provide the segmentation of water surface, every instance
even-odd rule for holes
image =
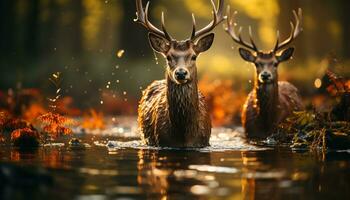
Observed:
[[[350,151],[319,153],[311,153],[307,151],[295,151],[287,147],[257,147],[246,143],[239,132],[229,129],[218,128],[214,129],[210,147],[201,149],[189,149],[185,150],[165,148],[161,149],[144,146],[138,139],[135,129],[135,123],[113,127],[103,132],[93,132],[82,134],[76,134],[87,144],[81,147],[71,147],[65,139],[62,144],[54,144],[50,146],[41,147],[37,150],[23,152],[8,146],[0,146],[0,199],[76,199],[80,200],[99,199],[243,199],[350,199]]]

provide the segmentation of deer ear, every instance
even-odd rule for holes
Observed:
[[[164,38],[157,35],[153,33],[149,33],[149,36],[148,34],[150,44],[154,51],[165,54],[166,53],[169,51],[170,47],[169,41]]]
[[[198,41],[194,46],[194,51],[197,53],[201,53],[206,51],[212,46],[214,39],[214,33],[211,33],[207,35],[198,40]]]
[[[277,60],[280,62],[283,62],[288,60],[292,57],[294,52],[294,48],[292,47],[287,49],[286,49],[281,52],[279,56],[277,56]]]
[[[256,58],[252,53],[252,52],[248,50],[243,48],[239,48],[239,52],[241,57],[246,61],[251,62],[255,62]]]

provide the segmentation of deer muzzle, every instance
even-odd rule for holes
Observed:
[[[273,76],[270,72],[266,71],[264,71],[260,73],[259,76],[259,81],[262,83],[271,83],[273,80]]]
[[[173,73],[173,76],[177,83],[182,84],[187,83],[190,79],[190,71],[189,73],[188,69],[182,67],[178,67],[180,68],[175,69]]]

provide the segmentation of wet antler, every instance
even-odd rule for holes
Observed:
[[[162,30],[160,30],[153,25],[149,20],[148,18],[149,14],[149,6],[150,2],[148,1],[145,9],[143,9],[142,0],[136,0],[136,4],[137,12],[136,11],[137,19],[134,20],[142,25],[151,32],[163,37],[167,39],[168,41],[172,41],[172,37],[170,36],[166,30],[165,25],[164,14],[162,11]]]
[[[241,26],[239,29],[237,34],[235,30],[235,25],[234,16],[232,16],[237,14],[235,13],[232,14],[230,10],[230,6],[228,6],[227,9],[227,23],[225,28],[224,28],[226,32],[230,35],[235,42],[251,50],[258,52],[258,49],[253,39],[251,27],[249,25],[249,31],[250,43],[246,42],[242,39],[241,33],[243,28]]]
[[[213,0],[211,0],[211,3],[213,7],[213,21],[205,27],[198,31],[196,31],[196,22],[194,14],[192,14],[193,29],[190,40],[191,39],[193,41],[200,37],[201,36],[212,31],[216,26],[226,19],[226,16],[224,16],[224,0],[219,0],[219,7],[216,6]]]
[[[290,22],[291,28],[291,33],[288,39],[281,43],[279,43],[280,36],[279,35],[279,31],[277,31],[277,41],[274,50],[274,52],[276,52],[281,49],[288,45],[303,31],[302,24],[302,10],[300,7],[297,14],[295,10],[293,10],[293,14],[296,22],[295,26],[294,23],[292,21]]]

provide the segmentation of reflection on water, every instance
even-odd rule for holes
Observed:
[[[350,184],[350,151],[336,152],[328,152],[322,160],[318,155],[307,152],[294,152],[289,149],[271,148],[260,148],[245,143],[240,134],[229,129],[215,129],[211,141],[211,147],[200,149],[189,149],[185,150],[164,148],[155,148],[144,146],[132,132],[130,128],[120,127],[115,131],[124,136],[116,135],[80,135],[81,139],[88,144],[85,148],[70,148],[67,141],[62,141],[67,145],[54,145],[43,147],[31,152],[22,152],[12,148],[4,146],[0,146],[0,199],[130,199],[330,199],[348,199]]]

